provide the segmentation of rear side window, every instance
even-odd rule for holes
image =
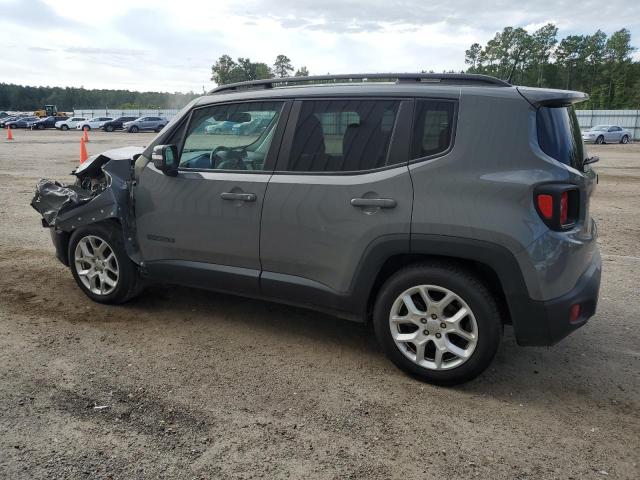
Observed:
[[[453,101],[439,100],[418,100],[416,105],[411,158],[417,159],[434,155],[447,151],[451,145],[454,120],[455,103]]]
[[[565,164],[577,169],[582,169],[584,157],[584,151],[581,133],[576,115],[573,107],[539,107],[537,114],[537,135],[539,145],[544,152],[551,157]]]
[[[399,106],[399,101],[391,100],[347,99],[343,100],[315,100],[303,101],[296,127],[287,168],[289,171],[318,172],[362,171],[386,166],[391,137]]]

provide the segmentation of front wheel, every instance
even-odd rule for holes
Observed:
[[[115,224],[107,222],[81,227],[72,234],[69,244],[69,257],[71,271],[78,285],[87,296],[96,302],[110,304],[122,303],[134,297],[139,291],[140,284],[137,267],[127,255],[122,238],[122,230]]]
[[[66,125],[62,125],[61,128],[62,131],[66,131],[70,128]]]
[[[39,130],[43,130],[45,128],[44,125],[42,125],[40,124],[35,127]]]
[[[137,133],[139,131],[139,127],[135,126],[133,126],[129,128],[128,132],[131,133]]]
[[[621,140],[622,145],[623,144],[627,144],[629,141],[629,137],[626,135],[624,135]]]
[[[104,130],[107,132],[113,132],[114,130],[114,126],[110,125],[108,125],[104,127]]]
[[[377,338],[388,356],[401,369],[430,383],[445,385],[454,385],[473,379],[486,369],[496,354],[502,334],[502,322],[495,299],[484,284],[473,274],[453,264],[443,263],[425,264],[406,267],[390,277],[381,289],[374,306],[374,326]]]
[[[600,144],[599,145],[604,143],[604,137],[602,136],[598,136],[595,142],[596,144]]]

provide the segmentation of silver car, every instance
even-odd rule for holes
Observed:
[[[593,143],[597,144],[610,143],[620,143],[627,144],[631,138],[631,132],[621,127],[613,125],[597,125],[582,133],[582,138],[585,143]]]
[[[144,117],[140,117],[135,120],[128,122],[123,123],[123,129],[130,133],[136,133],[140,131],[152,131],[159,132],[168,124],[168,120],[164,118],[151,116],[146,116]]]

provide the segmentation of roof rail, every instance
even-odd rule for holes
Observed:
[[[275,78],[247,81],[223,85],[211,90],[210,94],[260,88],[266,89],[299,85],[305,85],[339,83],[352,83],[381,82],[385,81],[399,83],[420,83],[456,85],[488,85],[508,87],[510,83],[488,75],[447,73],[438,74],[430,73],[372,73],[366,74],[321,75],[317,76]]]

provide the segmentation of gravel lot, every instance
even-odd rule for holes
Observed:
[[[13,143],[0,142],[0,479],[324,478],[488,478],[531,479],[640,478],[640,335],[638,325],[640,301],[640,145],[605,145],[588,149],[599,156],[600,185],[591,209],[598,222],[605,269],[598,313],[590,323],[553,348],[518,348],[509,328],[493,366],[480,378],[459,388],[435,388],[407,377],[386,360],[377,346],[370,328],[300,309],[182,288],[158,287],[126,306],[110,307],[94,304],[77,289],[69,271],[55,260],[48,232],[40,227],[39,216],[29,205],[37,179],[44,176],[70,182],[69,171],[77,164],[79,132],[15,130]],[[118,146],[146,144],[152,134],[90,133],[89,155]]]

